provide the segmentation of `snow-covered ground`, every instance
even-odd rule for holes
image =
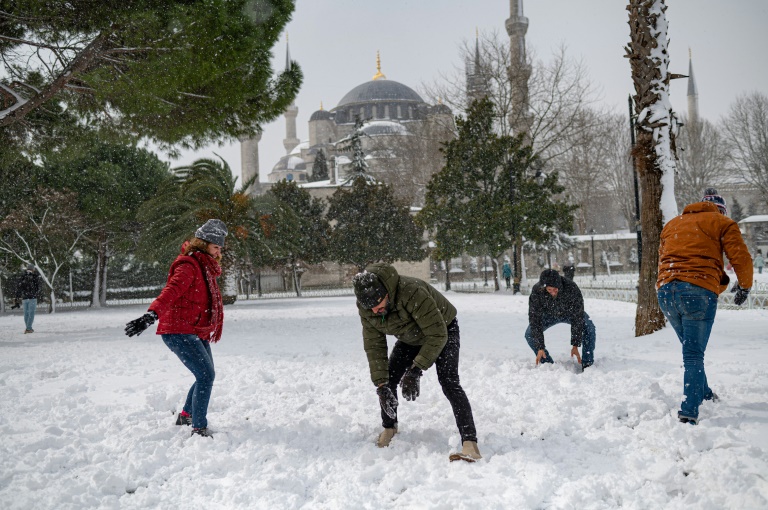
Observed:
[[[660,508],[768,508],[768,345],[765,334],[768,310],[719,310],[707,354],[708,381],[723,400],[702,405],[700,426],[681,425],[675,417],[683,391],[680,345],[670,328],[640,339],[633,336],[634,304],[586,300],[598,332],[595,366],[581,375],[569,357],[568,326],[559,325],[547,332],[548,347],[558,363],[537,368],[523,336],[527,321],[527,297],[505,294],[448,294],[460,312],[462,381],[473,407],[483,459],[480,463],[448,462],[448,455],[460,447],[452,413],[431,369],[423,377],[421,397],[415,402],[400,402],[400,432],[389,449],[378,449],[373,443],[380,426],[376,394],[369,378],[353,297],[270,300],[227,307],[223,341],[213,347],[217,375],[208,419],[216,438],[190,437],[190,428],[174,426],[174,414],[193,379],[152,330],[133,340],[122,335],[123,324],[143,312],[144,306],[37,316],[34,335],[24,335],[20,316],[0,316],[0,509],[160,508],[223,509],[258,508],[444,508]]]

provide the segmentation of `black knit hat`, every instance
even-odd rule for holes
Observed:
[[[353,278],[353,284],[356,297],[358,302],[362,308],[371,309],[378,306],[387,294],[387,289],[376,274],[365,271],[357,274]]]
[[[206,223],[197,229],[195,233],[195,237],[219,246],[224,246],[225,238],[228,234],[227,228],[224,222],[218,219],[209,219]]]
[[[556,270],[550,269],[545,269],[540,276],[540,283],[545,286],[554,287],[558,289],[562,287],[562,278]]]
[[[721,196],[720,196],[715,188],[707,188],[704,193],[704,198],[703,196],[702,201],[712,202],[719,208],[723,215],[727,215],[727,208],[725,199]]]

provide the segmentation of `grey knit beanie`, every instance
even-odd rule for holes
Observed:
[[[203,225],[196,230],[195,237],[219,246],[224,246],[225,238],[228,234],[227,228],[224,222],[218,219],[210,219]]]

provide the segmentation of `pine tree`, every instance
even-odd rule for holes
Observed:
[[[325,260],[330,230],[327,220],[323,217],[324,205],[321,199],[311,197],[309,193],[294,182],[289,182],[284,180],[275,184],[269,191],[282,205],[291,209],[298,221],[292,236],[291,249],[287,250],[281,262],[285,266],[290,267],[297,296],[301,297],[301,291],[299,267],[300,262],[311,264],[318,263]]]
[[[347,190],[341,187],[329,198],[330,206],[326,217],[331,223],[335,223],[331,235],[330,251],[332,259],[342,264],[353,264],[361,271],[370,263],[381,261],[390,263],[396,260],[409,261],[423,260],[425,253],[422,247],[422,230],[414,223],[407,206],[396,199],[392,187],[384,184],[372,184],[362,176],[358,176],[352,183],[351,189]]]
[[[733,201],[730,208],[730,215],[733,220],[737,222],[741,221],[745,216],[744,209],[738,200],[734,197]]]
[[[312,169],[312,174],[310,177],[309,181],[312,182],[327,180],[329,179],[329,173],[327,159],[323,150],[318,150],[317,154],[316,154]]]
[[[364,123],[357,115],[353,132],[344,139],[339,142],[339,146],[342,151],[348,151],[352,152],[352,158],[350,176],[341,184],[343,185],[361,178],[370,183],[377,183],[376,179],[367,173],[369,169],[362,146],[362,137],[367,136],[362,130]]]
[[[170,175],[167,164],[160,161],[156,155],[144,149],[103,143],[91,133],[79,143],[74,144],[66,151],[44,156],[42,168],[37,172],[39,183],[61,190],[75,190],[77,194],[77,205],[91,230],[86,237],[88,241],[88,251],[93,250],[95,264],[92,307],[106,306],[108,282],[107,273],[108,258],[119,253],[127,253],[133,250],[139,234],[139,227],[136,219],[137,211],[142,204],[154,196],[159,187]]]
[[[553,197],[564,190],[557,182],[557,174],[543,175],[539,172],[539,179],[531,178],[538,161],[533,155],[531,147],[524,145],[523,137],[501,136],[495,133],[493,105],[488,99],[472,102],[465,119],[457,118],[458,137],[444,145],[445,167],[433,177],[428,186],[426,206],[420,213],[422,223],[438,230],[437,240],[440,251],[454,257],[459,249],[478,254],[487,253],[492,256],[496,291],[499,287],[497,260],[505,250],[516,244],[520,246],[523,238],[539,243],[546,243],[558,232],[570,232],[573,207]]]
[[[264,124],[280,116],[296,97],[303,77],[295,62],[275,77],[270,65],[271,50],[294,11],[295,0],[225,1],[191,0],[158,0],[138,2],[117,2],[24,0],[4,3],[0,15],[0,128],[14,127],[16,141],[22,143],[30,129],[29,122],[46,122],[42,110],[57,113],[68,111],[91,126],[99,126],[103,132],[150,139],[163,146],[200,147],[212,142],[252,135]]]

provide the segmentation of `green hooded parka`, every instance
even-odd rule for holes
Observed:
[[[399,275],[394,267],[388,264],[378,263],[369,265],[365,270],[377,275],[386,288],[389,296],[389,303],[386,315],[376,315],[369,309],[362,308],[358,303],[358,309],[363,329],[364,348],[367,355],[372,381],[376,385],[388,382],[388,352],[386,335],[393,335],[400,341],[416,346],[422,346],[413,363],[424,371],[433,365],[447,341],[447,326],[456,318],[457,312],[455,307],[436,289],[420,279]]]

